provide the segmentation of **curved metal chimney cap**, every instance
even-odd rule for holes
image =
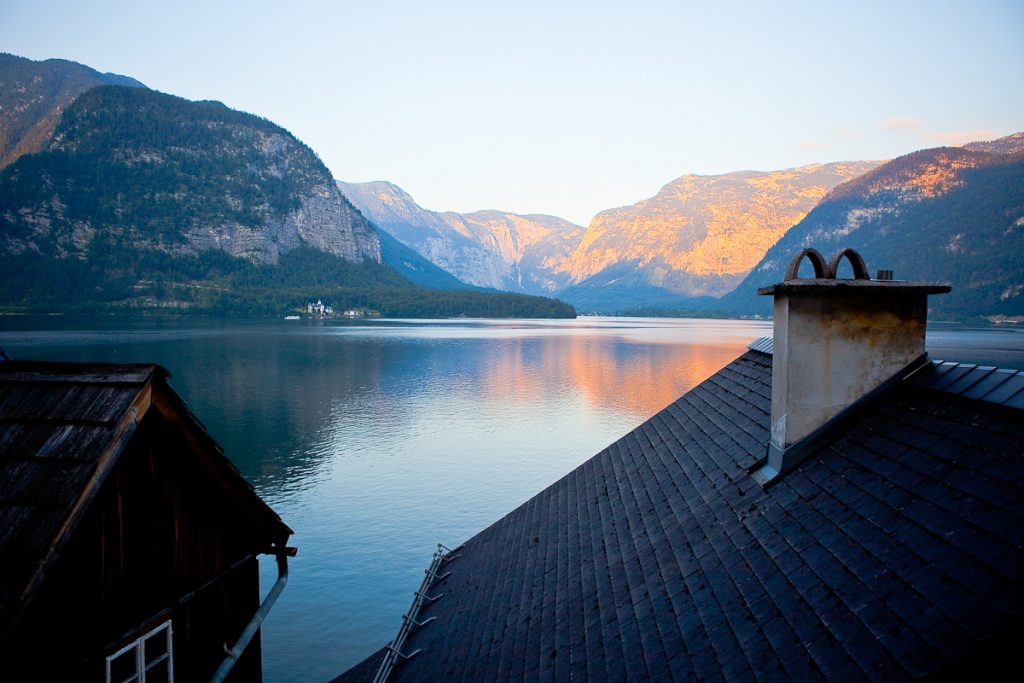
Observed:
[[[900,281],[891,279],[891,271],[883,271],[889,275],[887,279],[872,280],[863,257],[854,249],[848,247],[838,250],[827,263],[820,252],[813,248],[805,248],[795,255],[788,265],[782,282],[757,289],[759,295],[773,295],[786,293],[803,294],[822,293],[830,291],[840,294],[852,294],[858,291],[881,289],[894,293],[898,292],[902,294],[921,293],[928,295],[948,293],[951,289],[950,285],[942,283]],[[800,278],[797,274],[804,258],[809,260],[814,270],[814,278]],[[837,273],[843,258],[848,260],[853,270],[853,278],[838,278]]]
[[[790,261],[785,272],[784,282],[800,279],[798,275],[800,265],[803,259],[807,258],[813,267],[816,279],[837,279],[838,269],[844,256],[849,262],[853,270],[855,280],[870,280],[866,263],[860,254],[854,249],[848,247],[840,250],[826,263],[824,258],[820,252],[813,248],[807,248],[802,250]]]

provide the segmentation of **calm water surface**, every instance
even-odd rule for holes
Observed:
[[[0,345],[12,358],[161,363],[173,373],[170,381],[257,490],[296,532],[291,542],[301,550],[292,562],[289,584],[265,624],[262,638],[266,681],[323,681],[342,672],[392,639],[437,542],[458,545],[628,431],[741,353],[750,340],[771,333],[770,323],[708,320],[580,318],[574,321],[366,321],[360,322],[238,321],[0,316]],[[938,327],[928,333],[932,357],[1024,367],[1024,330]],[[275,579],[273,562],[264,559],[263,586]]]

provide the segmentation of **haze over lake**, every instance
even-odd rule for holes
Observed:
[[[296,532],[291,544],[299,547],[287,587],[262,631],[265,680],[325,680],[338,674],[392,639],[437,542],[458,545],[637,425],[741,353],[752,339],[772,333],[770,323],[720,320],[581,318],[569,321],[481,321],[477,320],[329,322],[147,318],[0,317],[0,346],[14,359],[162,363],[172,374],[171,383],[261,495]],[[928,332],[933,357],[1013,367],[1024,367],[1024,330],[990,328],[972,329],[938,326]],[[264,591],[274,577],[274,566],[264,559]]]

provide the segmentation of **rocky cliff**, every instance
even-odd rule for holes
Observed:
[[[476,288],[459,280],[427,259],[411,248],[401,242],[384,230],[378,230],[381,246],[382,261],[396,271],[411,283],[419,286],[443,290],[471,290]]]
[[[654,198],[598,214],[586,230],[555,217],[483,211],[466,214],[423,210],[405,191],[388,182],[338,183],[344,193],[381,228],[464,281],[495,288],[536,293],[553,293],[588,310],[614,310],[637,306],[678,307],[697,303],[730,291],[760,259],[772,244],[835,186],[877,166],[879,162],[850,162],[816,165],[774,172],[742,172],[716,176],[683,176],[665,186]]]
[[[329,173],[313,152],[282,128],[260,118],[232,110],[217,102],[194,102],[139,88],[100,86],[81,94],[64,113],[43,153],[24,156],[0,173],[0,250],[16,255],[27,251],[56,258],[85,258],[109,250],[151,251],[182,257],[209,250],[217,250],[258,263],[275,263],[283,253],[304,246],[355,262],[381,260],[379,237],[360,213],[338,192]]]
[[[0,52],[0,169],[12,163],[22,155],[41,151],[48,142],[64,110],[84,91],[100,85],[119,85],[131,87],[145,87],[130,77],[107,73],[101,73],[78,63],[59,59],[36,61]]]
[[[481,211],[464,214],[426,210],[417,204],[410,195],[394,184],[386,182],[350,183],[338,181],[338,185],[346,196],[379,227],[462,281],[474,285],[511,291],[546,294],[556,292],[570,282],[566,259],[583,232],[583,228],[559,218],[542,215],[521,215],[498,211]]]
[[[29,105],[15,107],[21,115],[38,107],[60,115],[56,126],[37,127],[39,116],[8,117],[3,139],[10,142],[25,125],[39,135],[33,145],[18,147],[25,152],[0,173],[0,306],[23,311],[189,311],[198,313],[276,315],[293,311],[318,298],[338,309],[367,309],[391,316],[574,317],[573,307],[542,297],[475,291],[392,239],[386,248],[402,273],[382,262],[382,244],[377,229],[343,196],[318,156],[284,129],[259,117],[231,110],[216,101],[193,102],[141,88],[105,85],[65,88],[46,79],[65,70],[95,78],[95,71],[61,62],[34,81],[14,87]],[[48,110],[29,85],[39,92],[62,94]],[[12,57],[7,64],[38,70],[39,64]],[[7,115],[8,94],[0,90],[0,114]]]
[[[657,195],[628,207],[607,210],[594,217],[569,259],[569,273],[575,286],[565,293],[566,298],[586,307],[603,301],[606,306],[636,305],[638,288],[646,293],[639,301],[650,300],[652,305],[665,305],[687,298],[722,295],[734,288],[772,245],[834,187],[877,166],[881,162],[848,162],[814,165],[773,172],[739,172],[714,176],[685,175],[664,186]]]

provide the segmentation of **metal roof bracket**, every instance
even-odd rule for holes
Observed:
[[[458,555],[452,556],[453,551],[439,543],[433,555],[430,566],[424,571],[425,577],[419,589],[414,592],[414,600],[407,613],[403,617],[402,624],[394,640],[386,647],[386,651],[379,667],[373,679],[374,683],[384,683],[398,663],[406,661],[422,651],[422,647],[406,655],[400,651],[414,627],[419,628],[425,626],[437,618],[430,617],[422,621],[416,619],[425,603],[432,603],[444,596],[443,592],[437,595],[431,596],[426,593],[436,581],[446,579],[452,571],[439,574],[438,570],[442,563],[454,560]]]

